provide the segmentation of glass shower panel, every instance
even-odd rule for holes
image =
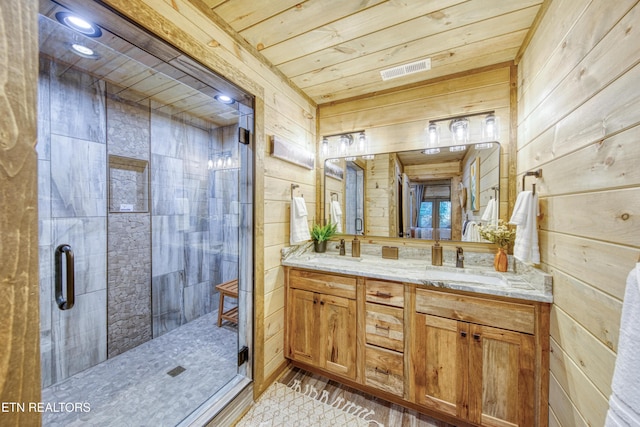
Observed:
[[[38,160],[42,394],[44,402],[67,401],[88,402],[92,412],[81,420],[98,425],[149,424],[178,424],[214,396],[227,382],[250,376],[250,366],[237,367],[239,346],[250,342],[250,311],[252,272],[253,155],[251,146],[238,143],[240,126],[253,132],[253,110],[247,100],[226,106],[212,99],[217,90],[203,82],[229,85],[203,69],[196,79],[111,34],[103,39],[126,51],[127,56],[95,40],[87,41],[53,19],[61,7],[45,0],[39,17],[40,61],[38,112]],[[75,274],[75,304],[63,311],[56,302],[56,284],[63,288],[71,265]],[[88,42],[97,53],[94,58],[79,58],[68,51],[68,41]],[[44,414],[44,424],[80,422],[79,413]],[[226,298],[221,308],[217,285],[237,280],[239,290],[234,298]],[[74,263],[56,265],[55,249],[67,244],[73,253]],[[238,319],[217,325],[217,312],[238,307]],[[190,60],[182,56],[181,65]]]

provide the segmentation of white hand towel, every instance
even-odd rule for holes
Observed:
[[[482,240],[481,236],[480,236],[478,228],[478,224],[474,221],[470,221],[467,225],[465,232],[462,239],[463,241],[472,242],[481,242]]]
[[[331,202],[331,223],[336,225],[336,233],[342,233],[342,210],[339,202],[335,200]]]
[[[482,221],[486,221],[493,225],[497,224],[497,204],[495,200],[496,199],[491,198],[488,203],[482,216]]]
[[[530,191],[522,191],[518,196],[515,205],[514,210],[509,223],[516,225],[516,236],[514,244],[514,257],[525,263],[536,264],[540,264],[540,251],[538,241],[537,219],[538,213],[538,197]]]
[[[292,200],[290,212],[290,244],[295,245],[311,239],[307,221],[307,214],[306,203],[302,197],[294,197]]]
[[[609,408],[604,427],[640,426],[640,389],[637,385],[638,372],[640,371],[640,324],[640,262],[628,275],[623,303],[617,356],[612,383],[612,393],[609,399]]]

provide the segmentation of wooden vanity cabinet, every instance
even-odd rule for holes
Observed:
[[[535,325],[535,306],[419,289],[416,293],[416,311],[411,349],[412,377],[415,402],[427,408],[466,420],[476,425],[500,427],[542,425],[536,423],[536,374],[536,353],[534,333]],[[488,322],[502,327],[487,326]]]
[[[290,268],[286,268],[287,286],[286,356],[299,366],[309,368],[346,384],[456,424],[467,426],[516,427],[545,426],[548,422],[549,304],[443,290],[416,285]]]
[[[356,379],[356,278],[298,270],[290,270],[289,275],[288,304],[288,343],[287,354],[292,360],[296,360],[346,378]]]

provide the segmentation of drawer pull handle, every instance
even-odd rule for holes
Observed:
[[[375,296],[382,298],[390,298],[393,296],[390,293],[377,291],[376,292]]]
[[[385,369],[380,369],[382,368],[375,367],[375,372],[381,374],[385,375],[389,375],[389,371]]]
[[[384,330],[388,332],[390,331],[390,327],[388,326],[383,326],[376,324],[375,327],[377,329]]]

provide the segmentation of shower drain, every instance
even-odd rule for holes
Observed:
[[[186,370],[185,368],[181,366],[178,366],[167,372],[168,375],[172,377],[176,377],[178,375],[182,373]]]

